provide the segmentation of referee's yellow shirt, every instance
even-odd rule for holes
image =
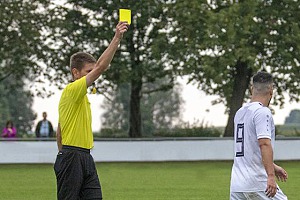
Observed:
[[[87,91],[86,78],[85,76],[67,85],[62,94],[59,104],[59,121],[61,129],[62,145],[66,145],[79,147],[89,149],[93,148],[93,137],[91,125],[92,120],[91,115],[90,103],[87,97]]]

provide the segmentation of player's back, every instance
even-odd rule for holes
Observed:
[[[258,102],[251,102],[253,103],[248,103],[238,110],[235,116],[234,121],[235,128],[234,137],[234,149],[235,153],[234,162],[232,170],[232,176],[231,187],[232,191],[237,192],[248,192],[261,190],[265,190],[265,184],[267,176],[262,161],[258,140],[261,136],[261,133],[265,133],[261,128],[270,126],[263,121],[268,117],[272,119],[271,113],[269,109]],[[268,137],[266,132],[266,136],[261,137]]]

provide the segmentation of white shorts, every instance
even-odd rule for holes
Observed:
[[[287,196],[284,194],[280,188],[278,188],[276,195],[272,198],[267,197],[264,191],[252,192],[231,192],[230,195],[230,200],[288,200]]]

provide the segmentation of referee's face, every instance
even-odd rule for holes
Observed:
[[[85,76],[94,69],[95,63],[87,63],[85,64],[84,65],[84,66],[80,71],[76,69],[76,70],[74,74],[75,80],[82,78],[84,76]]]

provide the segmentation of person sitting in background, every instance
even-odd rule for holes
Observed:
[[[38,123],[35,131],[36,135],[37,138],[42,137],[53,137],[53,127],[50,121],[48,120],[47,119],[47,113],[45,112],[42,113],[43,117],[43,120],[39,121]]]
[[[13,125],[13,122],[10,120],[8,120],[6,124],[6,127],[3,129],[2,134],[1,136],[7,138],[12,138],[16,137],[17,130],[16,129]]]

